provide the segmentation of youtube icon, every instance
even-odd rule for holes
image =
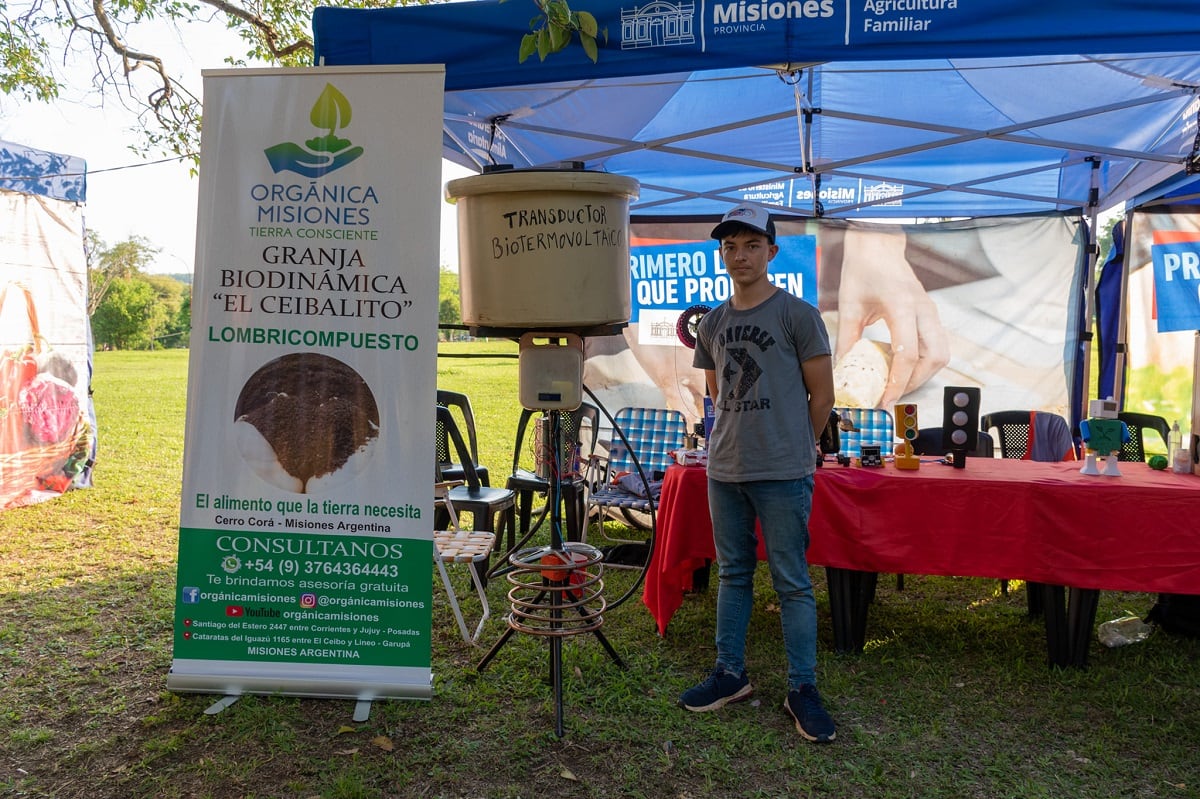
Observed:
[[[239,618],[244,616],[244,609],[242,606],[230,605],[226,607],[225,612],[227,617],[237,617]]]

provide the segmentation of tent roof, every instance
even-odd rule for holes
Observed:
[[[576,44],[546,59],[517,64],[517,44],[529,29],[531,10],[523,0],[485,1],[369,10],[318,7],[313,18],[316,58],[325,65],[446,63],[444,155],[477,171],[492,162],[541,168],[572,161],[639,180],[642,193],[630,210],[639,216],[717,215],[734,202],[753,199],[790,214],[853,217],[975,216],[1112,207],[1180,173],[1195,153],[1200,65],[1200,53],[1200,19],[1191,0],[1161,1],[1140,9],[1114,0],[973,0],[968,9],[950,0],[902,0],[893,3],[767,0],[761,3],[647,2],[641,6],[608,0],[575,0],[573,7],[590,11],[609,35],[593,65]]]
[[[23,145],[0,140],[0,189],[49,197],[60,200],[82,202],[86,201],[86,162],[78,157],[54,153]]]
[[[1193,174],[1181,174],[1173,177],[1131,199],[1126,205],[1131,208],[1148,205],[1200,205],[1200,176]]]

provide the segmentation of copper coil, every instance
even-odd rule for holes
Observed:
[[[602,565],[603,555],[596,548],[577,542],[567,542],[561,550],[542,547],[521,550],[510,555],[509,562],[515,568],[505,576],[512,587],[507,594],[512,608],[507,620],[510,628],[535,635],[565,637],[598,630],[603,624],[602,614],[607,605],[603,595]]]

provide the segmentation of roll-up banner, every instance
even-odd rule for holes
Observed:
[[[1200,209],[1185,205],[1176,207],[1154,206],[1137,209],[1129,216],[1126,265],[1127,272],[1125,349],[1127,368],[1124,408],[1162,416],[1168,423],[1177,422],[1185,435],[1200,434],[1200,375],[1194,367],[1197,357],[1197,332],[1200,328]]]
[[[442,89],[442,66],[206,71],[191,349],[178,557],[173,662],[166,682],[170,690],[228,694],[265,693],[360,699],[429,698],[432,566],[431,487],[435,393]]]

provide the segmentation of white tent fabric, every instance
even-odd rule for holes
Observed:
[[[84,250],[82,204],[85,198],[85,162],[81,159],[0,140],[0,509],[39,502],[57,496],[70,487],[89,486],[96,449],[96,421],[90,395],[91,339],[87,308],[87,264]]]

